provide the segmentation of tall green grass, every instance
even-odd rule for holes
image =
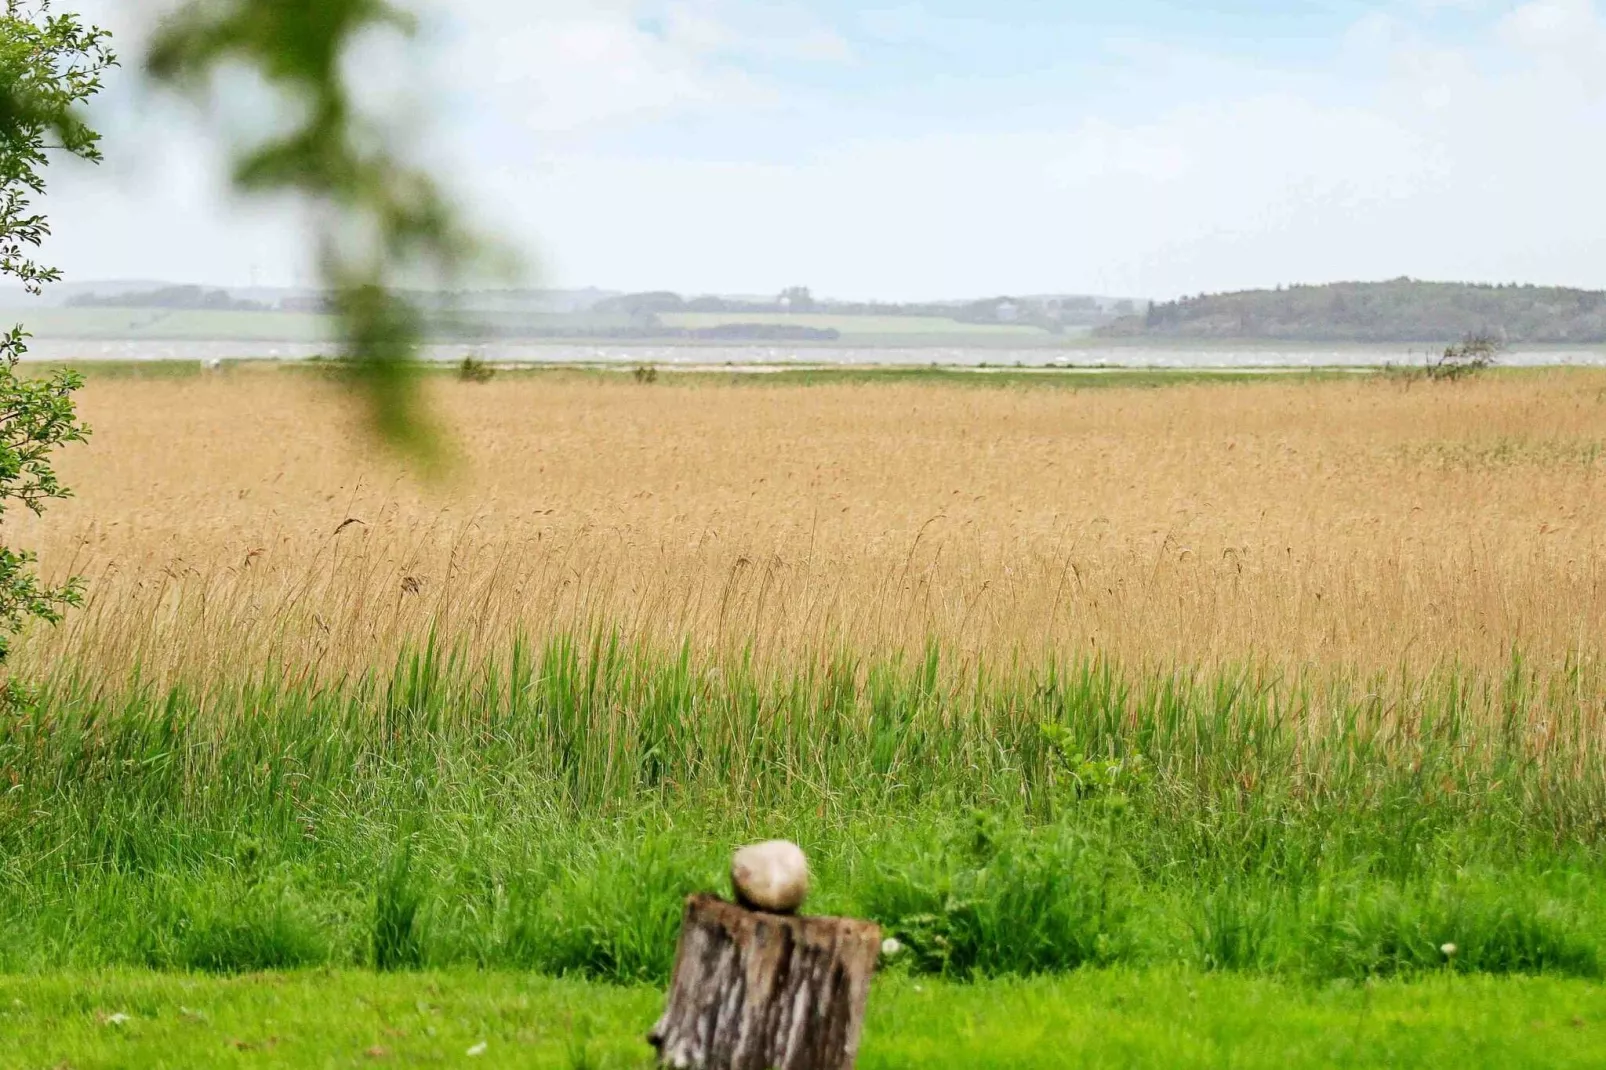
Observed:
[[[914,658],[868,661],[842,649],[783,665],[634,644],[603,634],[510,644],[503,656],[480,662],[428,640],[383,672],[330,682],[288,666],[166,690],[68,665],[13,692],[0,724],[0,970],[132,964],[222,972],[328,963],[402,969],[467,963],[629,980],[666,978],[684,894],[720,888],[731,846],[756,836],[789,835],[809,849],[818,877],[811,909],[875,917],[902,941],[909,968],[961,977],[1070,970],[1086,964],[1187,962],[1205,968],[1351,977],[1445,969],[1600,976],[1606,957],[1602,679],[1581,662],[1539,671],[1516,660],[1501,678],[1456,671],[1372,679],[1247,667],[1204,673],[1081,662],[949,663],[935,647]]]

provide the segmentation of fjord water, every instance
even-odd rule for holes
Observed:
[[[1063,347],[780,345],[704,345],[498,342],[482,344],[439,344],[425,347],[425,357],[431,361],[456,362],[470,355],[497,362],[544,364],[646,364],[693,367],[837,366],[935,366],[985,368],[1048,368],[1055,367],[1189,369],[1361,368],[1423,363],[1431,347],[1405,344],[1390,346],[1203,344],[1166,346],[1112,345],[1072,345]],[[333,352],[328,343],[242,341],[37,339],[30,343],[30,359],[38,361],[196,361],[257,359],[304,360]],[[1606,365],[1606,347],[1519,347],[1501,355],[1501,363],[1509,366]]]

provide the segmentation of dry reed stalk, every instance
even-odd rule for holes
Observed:
[[[1519,647],[1535,660],[1594,659],[1606,621],[1606,374],[1569,370],[1410,391],[1376,380],[1086,390],[897,384],[816,387],[629,382],[546,375],[433,386],[462,442],[458,477],[446,488],[419,487],[369,451],[333,400],[301,374],[251,370],[198,380],[93,382],[83,400],[96,437],[64,458],[63,475],[79,496],[40,522],[10,517],[5,536],[40,549],[47,573],[79,572],[91,580],[90,604],[59,629],[32,633],[15,656],[26,671],[70,660],[116,674],[139,662],[149,678],[222,673],[272,662],[326,674],[384,663],[431,627],[473,649],[497,649],[519,627],[534,636],[602,623],[666,642],[752,649],[760,658],[804,657],[844,644],[866,652],[939,642],[962,657],[1098,653],[1137,663],[1211,664],[1255,658],[1286,666],[1462,665],[1492,672]]]

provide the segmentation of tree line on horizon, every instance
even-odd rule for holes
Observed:
[[[1038,327],[1056,334],[1068,327],[1094,327],[1137,312],[1140,302],[1130,299],[1112,299],[1086,295],[1000,296],[974,300],[913,302],[854,301],[817,298],[808,287],[790,287],[773,298],[748,298],[713,295],[685,296],[670,290],[612,295],[595,305],[594,312],[643,318],[676,313],[715,313],[748,315],[823,314],[838,316],[882,316],[947,319],[970,325],[1014,324]]]
[[[1102,336],[1296,341],[1437,344],[1464,337],[1490,337],[1506,344],[1606,344],[1606,292],[1519,284],[1437,283],[1404,278],[1385,282],[1312,285],[1197,296],[1151,305],[1145,314],[1126,317],[1101,329]]]

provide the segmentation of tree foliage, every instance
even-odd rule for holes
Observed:
[[[1439,283],[1400,279],[1375,283],[1340,283],[1200,296],[1152,305],[1147,314],[1118,322],[1102,333],[1140,337],[1263,339],[1285,341],[1442,344],[1447,339],[1488,336],[1509,344],[1597,344],[1606,341],[1606,292],[1534,286]]]
[[[33,199],[45,192],[44,172],[52,150],[99,162],[98,134],[82,119],[81,106],[101,89],[103,74],[117,62],[107,33],[68,14],[54,14],[48,0],[30,4],[8,0],[0,20],[0,275],[12,276],[33,293],[60,277],[58,270],[36,262],[33,255],[50,233],[48,219],[33,209]],[[83,440],[89,431],[77,418],[73,395],[83,382],[75,372],[59,371],[44,380],[18,376],[18,364],[26,352],[26,333],[18,327],[0,335],[0,518],[15,505],[40,515],[51,500],[68,497],[51,464],[52,456],[63,444]],[[41,581],[34,570],[34,553],[0,546],[0,659],[7,651],[9,638],[30,619],[59,620],[62,609],[81,601],[81,585],[74,580],[55,588]]]
[[[51,456],[61,445],[85,440],[89,429],[78,420],[73,395],[83,382],[76,372],[60,371],[45,379],[31,379],[16,375],[17,364],[25,348],[25,333],[19,327],[0,338],[0,351],[5,354],[0,366],[0,516],[11,506],[20,506],[38,515],[50,500],[68,497],[71,491],[61,485],[51,464]],[[31,618],[58,623],[63,609],[81,602],[81,583],[75,579],[54,587],[42,582],[33,569],[36,558],[34,552],[0,546],[0,660],[9,649],[9,638]]]
[[[99,135],[85,123],[80,106],[101,90],[103,74],[117,62],[107,32],[83,24],[74,14],[53,14],[49,0],[27,5],[20,0],[6,0],[4,14],[0,16],[0,272],[18,279],[32,292],[59,278],[59,271],[34,262],[30,251],[39,248],[50,232],[46,218],[33,211],[32,198],[44,193],[44,172],[50,151],[59,150],[89,161],[100,162]]]
[[[403,159],[384,130],[357,107],[342,59],[364,33],[388,28],[409,35],[417,30],[412,16],[385,0],[190,0],[158,33],[148,57],[148,70],[160,82],[201,98],[213,89],[215,74],[228,65],[251,70],[297,105],[299,120],[289,131],[243,148],[234,162],[235,188],[248,195],[296,195],[321,213],[319,263],[343,332],[344,365],[367,400],[371,423],[386,439],[426,459],[433,453],[428,422],[417,401],[413,371],[424,320],[423,311],[399,286],[422,270],[445,282],[458,275],[480,247],[431,176]]]

